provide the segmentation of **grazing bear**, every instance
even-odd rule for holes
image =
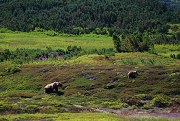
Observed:
[[[53,93],[55,90],[56,94],[58,91],[58,87],[62,87],[62,84],[58,82],[55,82],[48,84],[44,87],[45,93]]]
[[[128,74],[128,78],[136,78],[138,75],[137,71],[130,71]]]

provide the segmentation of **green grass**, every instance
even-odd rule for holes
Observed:
[[[144,100],[136,96],[142,94],[151,96],[152,98],[160,93],[168,96],[175,100],[179,94],[179,84],[178,80],[180,75],[178,71],[180,68],[178,63],[173,63],[165,66],[165,63],[171,62],[166,58],[164,58],[164,62],[162,62],[161,65],[155,64],[153,65],[149,64],[143,65],[138,63],[137,65],[124,64],[115,65],[106,63],[106,65],[86,65],[89,63],[83,64],[72,65],[66,64],[67,65],[49,64],[28,64],[20,66],[21,71],[13,74],[0,77],[0,96],[2,103],[2,109],[1,114],[5,109],[8,112],[21,110],[20,113],[27,112],[44,112],[46,108],[51,108],[52,110],[47,110],[47,114],[50,111],[59,113],[64,111],[65,113],[67,108],[69,112],[79,112],[79,110],[72,106],[75,105],[85,105],[83,106],[98,108],[98,107],[121,108],[129,105],[126,104],[130,97],[135,97],[137,99]],[[47,84],[54,81],[60,81],[63,85],[63,89],[59,91],[65,92],[63,96],[59,96],[54,94],[50,95],[45,95],[43,87]],[[122,54],[118,54],[113,58],[118,62],[123,58],[134,58],[138,56],[146,57],[146,53],[143,54],[141,53],[132,54],[124,53],[126,55],[122,57]],[[127,74],[129,70],[137,70],[140,74],[137,79],[132,80],[127,78]],[[105,59],[99,60],[98,58],[97,63],[103,63],[103,61],[110,61]],[[112,89],[104,88],[108,85],[115,85]],[[37,110],[31,109],[31,107],[26,106],[35,106]],[[0,67],[4,67],[6,64],[4,65],[0,65]],[[102,104],[107,101],[106,105]],[[58,105],[64,105],[60,107]]]
[[[117,53],[113,56],[106,57],[105,55],[91,54],[72,58],[68,60],[58,59],[49,59],[45,61],[36,61],[23,64],[15,65],[20,68],[20,71],[10,73],[0,76],[0,115],[1,113],[0,119],[15,120],[38,120],[42,119],[71,121],[92,121],[90,120],[99,121],[117,121],[126,120],[125,118],[121,118],[110,114],[92,113],[76,113],[79,112],[90,112],[90,108],[96,108],[103,107],[107,108],[120,109],[124,107],[133,108],[141,107],[148,104],[138,105],[139,101],[151,101],[157,94],[163,94],[178,102],[179,98],[179,84],[180,72],[179,74],[180,66],[180,60],[174,59],[167,56],[171,53],[176,53],[180,50],[179,45],[156,45],[155,49],[159,55],[151,54],[146,52],[142,53],[138,52],[134,53]],[[108,48],[113,48],[112,38],[107,36],[90,34],[88,35],[81,35],[77,36],[69,35],[48,36],[43,33],[30,32],[30,33],[15,32],[13,33],[0,33],[0,50],[7,49],[14,50],[17,48],[31,48],[38,49],[36,48],[44,49],[48,46],[54,49],[61,48],[65,49],[67,46],[72,45],[80,46],[85,50]],[[44,94],[44,85],[55,81],[58,81],[62,83],[63,87],[60,92],[65,95],[49,94]],[[151,121],[162,120],[170,120],[172,119],[157,117],[135,117],[126,119],[131,121],[147,120]],[[0,73],[6,72],[10,68],[14,67],[14,63],[9,61],[0,63]],[[137,70],[140,75],[135,79],[128,79],[127,74],[130,70]],[[81,105],[86,107],[87,109],[76,108],[74,105]],[[133,105],[128,104],[133,97],[135,104]],[[105,87],[113,85],[113,88],[105,88]],[[3,115],[5,114],[21,114],[19,115]],[[152,98],[146,98],[147,95]],[[48,114],[50,113],[56,113],[54,114]]]
[[[27,64],[28,65],[45,65],[50,64],[67,65],[82,65],[80,64],[87,65],[101,66],[122,65],[135,65],[139,66],[152,65],[178,65],[179,60],[171,58],[169,57],[171,56],[161,56],[161,54],[158,55],[150,54],[146,52],[142,53],[138,52],[134,53],[116,53],[115,56],[110,56],[110,58],[106,58],[106,56],[104,55],[93,54],[85,55],[77,57],[73,57],[73,58],[69,60],[55,59],[51,59],[43,61],[35,61],[31,63]]]
[[[171,54],[178,55],[176,54],[180,54],[180,44],[173,44],[175,45],[171,44],[164,44],[160,45],[155,45],[155,49],[154,47],[156,53],[159,55],[166,57],[170,57]]]
[[[0,116],[0,120],[6,120],[10,121],[15,120],[19,120],[23,121],[28,120],[41,120],[58,121],[124,121],[124,118],[121,118],[111,114],[94,113],[63,113],[61,114],[26,114],[14,115],[10,115]]]
[[[93,82],[83,77],[77,77],[79,78],[75,78],[70,84],[71,86],[76,87],[85,87],[92,86],[95,84]]]
[[[154,48],[157,53],[163,53],[176,52],[180,51],[180,44],[174,44],[176,45],[170,44],[164,44],[160,45],[155,45],[155,48]]]
[[[103,35],[88,34],[82,35],[76,35],[78,36],[70,35],[64,35],[62,34],[57,36],[51,37],[53,36],[49,36],[43,33],[33,32],[26,33],[24,32],[18,32],[16,33],[0,33],[0,50],[7,49],[14,50],[17,48],[38,49],[36,48],[45,49],[46,47],[50,47],[54,49],[59,49],[57,48],[65,49],[69,46],[71,45],[76,46],[81,46],[83,50],[84,49],[87,50],[96,49],[109,48],[113,48],[113,42],[111,37]]]
[[[176,118],[159,117],[147,116],[129,116],[125,118],[121,116],[122,117],[111,114],[99,113],[63,113],[59,114],[28,114],[10,115],[1,115],[0,118],[1,121],[7,121],[18,120],[25,121],[30,120],[37,121],[41,120],[56,121],[177,121],[180,119]]]

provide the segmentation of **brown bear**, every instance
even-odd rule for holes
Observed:
[[[139,75],[137,71],[130,71],[128,74],[128,78],[135,78]]]
[[[53,93],[55,90],[56,94],[58,92],[58,88],[63,86],[62,85],[62,84],[58,82],[52,82],[54,83],[47,84],[44,88],[45,93]]]

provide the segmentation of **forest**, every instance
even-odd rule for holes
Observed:
[[[93,0],[27,0],[1,0],[0,9],[0,27],[8,28],[12,30],[25,31],[33,31],[37,27],[42,28],[48,30],[52,30],[60,32],[75,34],[89,33],[94,31],[101,34],[108,34],[112,35],[114,32],[126,34],[136,32],[142,32],[146,31],[154,33],[166,33],[168,28],[167,23],[179,23],[180,19],[179,9],[174,9],[162,2],[155,0]]]

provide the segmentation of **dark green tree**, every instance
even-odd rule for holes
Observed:
[[[113,37],[114,46],[117,52],[121,52],[121,42],[119,36],[115,33],[114,32]]]

